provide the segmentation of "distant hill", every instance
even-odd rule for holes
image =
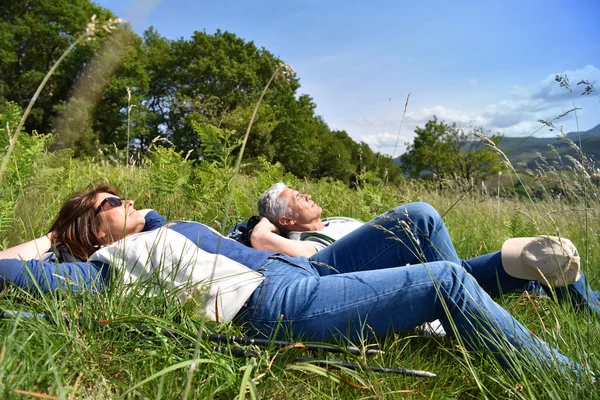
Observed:
[[[536,168],[536,163],[541,161],[540,154],[545,159],[548,164],[553,166],[558,169],[563,169],[571,163],[563,157],[569,155],[578,158],[578,150],[572,148],[566,139],[558,136],[552,137],[540,138],[532,137],[504,137],[500,142],[499,147],[509,158],[512,164],[517,168]],[[581,146],[584,154],[595,160],[596,165],[600,165],[600,125],[582,133],[573,132],[566,134],[578,147],[581,139]],[[396,164],[401,165],[399,157],[394,160]]]
[[[564,156],[570,155],[579,159],[579,151],[571,146],[569,142],[563,137],[558,136],[545,138],[509,137],[504,137],[499,144],[500,149],[505,152],[515,167],[526,168],[536,168],[536,161],[540,162],[540,155],[545,158],[548,163],[559,169],[564,169],[564,165],[571,165],[569,161],[564,159]],[[565,135],[577,146],[581,145],[584,154],[591,157],[596,163],[600,162],[600,124],[592,129],[580,133],[572,132]]]

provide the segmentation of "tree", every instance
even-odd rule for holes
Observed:
[[[172,84],[171,92],[175,95],[167,99],[164,109],[168,111],[164,124],[165,132],[178,147],[184,149],[195,149],[199,146],[198,138],[191,129],[191,121],[204,122],[223,128],[237,132],[240,136],[244,134],[254,106],[261,92],[280,62],[276,57],[263,48],[257,48],[252,41],[246,41],[232,33],[217,31],[214,35],[196,31],[189,40],[181,39],[170,43],[171,48],[170,57],[173,63],[169,72],[172,76]],[[294,94],[299,85],[295,78],[290,82],[274,81],[262,102],[246,148],[247,157],[256,157],[264,152],[273,154],[271,143],[271,132],[282,119],[282,110],[295,101]]]
[[[319,160],[313,175],[318,178],[327,177],[331,177],[342,181],[348,184],[350,179],[356,171],[356,167],[352,162],[351,148],[347,147],[345,143],[345,132],[341,131],[335,131],[331,132],[325,122],[319,118],[321,122],[321,133],[319,139],[320,144],[319,151]]]
[[[407,144],[407,151],[400,157],[404,170],[413,178],[429,176],[439,179],[447,179],[462,180],[468,182],[472,180],[477,184],[491,174],[498,172],[503,168],[499,153],[483,145],[482,141],[474,136],[473,132],[468,133],[457,127],[456,122],[449,125],[439,120],[435,117],[427,122],[424,128],[419,127],[415,130],[416,136],[412,144]],[[500,142],[501,136],[495,135],[490,138],[496,145]],[[482,127],[473,129],[482,132]]]
[[[58,135],[56,147],[73,147],[76,155],[93,154],[101,144],[125,148],[127,144],[137,143],[136,138],[148,134],[145,125],[146,110],[141,101],[147,91],[148,80],[141,52],[141,39],[126,25],[105,38],[99,50],[87,64],[75,84],[68,101],[59,103],[54,109],[60,112],[53,125]]]
[[[282,116],[282,120],[272,132],[271,144],[274,149],[273,162],[279,162],[289,171],[299,177],[312,177],[319,158],[319,150],[321,143],[319,139],[324,131],[328,132],[328,128],[319,117],[314,116],[316,105],[308,95],[302,95],[286,107],[287,111]]]
[[[51,67],[76,38],[83,33],[92,15],[97,15],[97,21],[104,21],[113,17],[111,12],[87,0],[22,0],[0,2],[0,105],[7,101],[13,101],[24,109],[44,77]],[[97,41],[81,43],[61,64],[40,95],[26,122],[24,130],[47,132],[51,131],[51,121],[56,115],[55,105],[67,99],[78,76],[83,73],[84,67],[93,54],[95,48],[99,45]]]

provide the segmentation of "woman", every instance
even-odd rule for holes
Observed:
[[[383,335],[390,331],[405,332],[427,322],[439,319],[447,332],[458,334],[470,349],[490,349],[500,362],[506,362],[510,356],[505,351],[507,345],[532,356],[540,362],[560,362],[576,369],[580,368],[566,357],[534,336],[505,310],[496,304],[465,269],[456,263],[445,261],[351,272],[324,274],[323,259],[316,261],[302,257],[290,257],[277,253],[256,250],[224,238],[203,224],[182,222],[168,227],[194,242],[204,252],[223,255],[261,273],[265,278],[247,300],[235,318],[237,322],[246,323],[267,336],[278,329],[318,340],[327,340],[340,333],[352,340],[372,333]],[[100,247],[141,232],[154,230],[164,225],[166,220],[153,210],[135,210],[133,202],[120,198],[116,187],[102,186],[87,193],[75,195],[65,202],[49,234],[30,242],[0,252],[0,278],[24,288],[36,286],[45,291],[54,290],[67,284],[73,289],[86,288],[99,291],[108,281],[111,266],[97,262],[74,261],[59,263],[39,261],[39,255],[47,251],[53,243],[64,243],[75,257],[85,261]],[[357,269],[337,264],[334,259],[326,262],[332,268],[339,270]],[[362,332],[367,324],[370,330]]]

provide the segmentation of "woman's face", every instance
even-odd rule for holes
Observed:
[[[103,202],[106,198],[113,197],[118,199],[118,196],[108,193],[100,193],[96,196],[95,209],[102,204],[102,208],[96,217],[98,224],[98,236],[105,244],[109,244],[113,242],[135,233],[141,232],[145,223],[145,219],[134,207],[134,202],[130,200],[123,200],[121,206],[114,206],[108,202]]]

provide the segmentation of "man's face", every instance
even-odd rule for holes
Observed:
[[[312,201],[310,195],[306,194],[302,194],[295,190],[288,188],[286,188],[281,192],[280,197],[287,199],[289,208],[292,212],[292,215],[286,218],[286,222],[281,225],[286,225],[305,224],[313,222],[321,218],[322,208]],[[280,217],[280,223],[283,222]]]

